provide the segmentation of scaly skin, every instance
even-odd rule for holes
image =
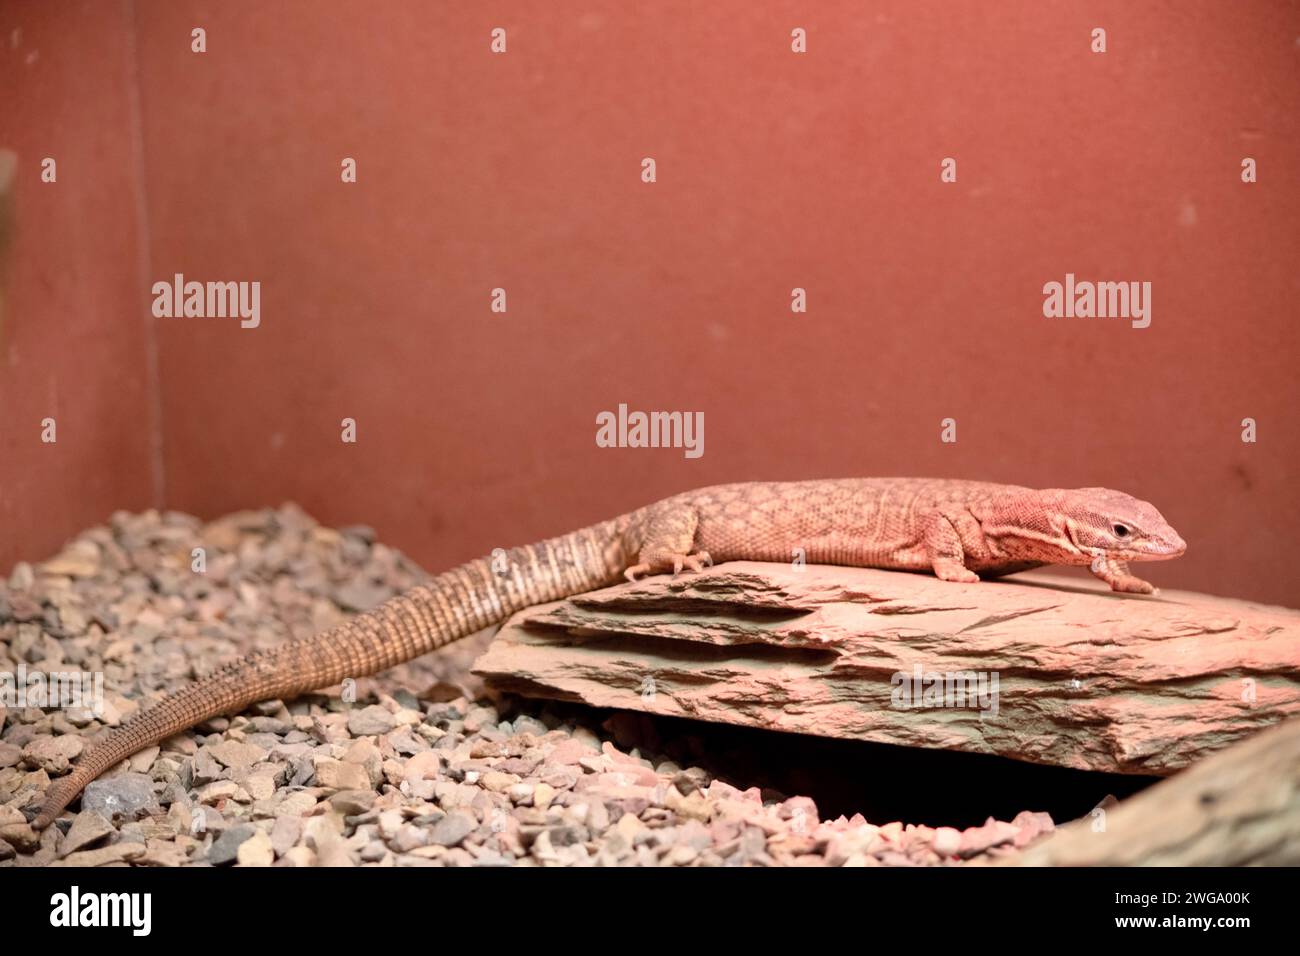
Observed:
[[[485,557],[450,570],[321,635],[248,656],[162,699],[89,748],[69,775],[53,782],[33,826],[46,828],[91,780],[131,754],[210,718],[268,699],[285,698],[386,669],[497,623],[525,607],[600,588],[640,574],[696,570],[715,561],[746,560],[787,562],[801,549],[806,562],[918,571],[930,570],[946,581],[971,582],[1048,563],[1087,565],[1116,591],[1153,593],[1152,586],[1128,573],[1127,561],[1173,558],[1185,551],[1185,543],[1151,505],[1110,489],[1045,490],[967,481],[893,478],[730,484],[684,493],[603,523],[507,552],[504,568]]]

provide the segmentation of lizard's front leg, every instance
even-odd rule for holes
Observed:
[[[934,512],[927,520],[924,528],[922,542],[936,576],[945,581],[968,583],[979,581],[978,575],[965,566],[963,541],[951,519],[939,512]]]
[[[692,551],[698,522],[698,514],[693,507],[677,505],[658,509],[649,516],[638,554],[638,563],[626,569],[624,573],[629,581],[635,581],[637,575],[659,573],[670,570],[676,575],[685,567],[697,572],[712,564],[711,556],[706,551]]]
[[[1154,586],[1130,573],[1127,562],[1100,554],[1093,561],[1089,569],[1095,576],[1107,583],[1112,590],[1119,592],[1149,594],[1159,593]]]

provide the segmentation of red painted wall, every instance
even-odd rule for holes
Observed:
[[[161,503],[162,460],[156,444],[160,436],[148,301],[142,289],[140,210],[139,122],[135,110],[134,36],[128,4],[115,2],[0,4],[0,150],[7,150],[13,174],[7,195],[0,200],[0,257],[0,574],[16,561],[46,558],[71,536],[120,508],[139,510]],[[56,182],[42,182],[42,161],[54,158]],[[42,442],[42,420],[53,417],[55,443]]]
[[[698,484],[755,478],[908,474],[972,477],[1040,486],[1112,485],[1155,502],[1190,543],[1186,558],[1144,570],[1155,583],[1300,605],[1289,554],[1297,537],[1297,298],[1300,293],[1300,14],[1294,4],[966,2],[699,4],[208,3],[142,0],[134,4],[149,282],[172,277],[262,282],[261,327],[242,330],[234,320],[160,319],[162,440],[169,506],[210,515],[294,498],[326,523],[366,522],[431,568],[582,524]],[[596,448],[595,415],[618,406],[705,412],[705,454]],[[1152,324],[1042,317],[1042,285],[1065,277],[1152,282]],[[137,358],[146,283],[106,253],[85,260],[115,281],[114,328],[130,329]],[[101,181],[132,176],[126,123],[96,148]],[[97,406],[107,429],[142,420],[113,400]],[[145,363],[117,358],[112,381],[138,388]],[[28,138],[49,114],[24,105],[16,128]],[[490,29],[507,28],[508,53],[489,52]],[[808,29],[808,54],[789,51],[794,26]],[[340,160],[358,159],[358,183],[340,182]],[[807,288],[809,312],[790,313],[793,287]],[[1240,182],[1244,156],[1258,160],[1259,183]],[[63,86],[88,81],[70,52]],[[489,311],[492,288],[507,289],[509,312]],[[357,419],[359,442],[340,442],[342,418]],[[939,442],[944,417],[958,420],[957,444]],[[47,327],[63,353],[76,353],[78,339]],[[1240,421],[1258,420],[1259,442],[1242,444]],[[958,182],[940,182],[942,158],[958,160]],[[1090,30],[1107,29],[1107,53],[1090,52]],[[208,52],[190,52],[193,27],[206,28]],[[658,161],[656,184],[639,180],[645,156]],[[20,194],[22,222],[42,215]],[[121,233],[96,234],[119,255]]]

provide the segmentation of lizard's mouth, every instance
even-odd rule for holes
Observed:
[[[1187,546],[1185,541],[1170,528],[1168,533],[1144,542],[1142,548],[1131,551],[1124,555],[1128,560],[1151,561],[1168,560],[1179,557],[1185,553]]]

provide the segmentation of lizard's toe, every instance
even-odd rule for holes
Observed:
[[[933,562],[933,571],[941,580],[958,583],[975,583],[980,580],[977,574],[958,562],[937,560]]]
[[[641,562],[627,569],[623,574],[631,581],[636,581],[636,575],[670,573],[675,577],[685,569],[697,573],[712,565],[712,558],[707,552],[699,551],[692,553],[678,553],[665,550],[661,550],[648,553],[642,551]]]
[[[682,564],[691,571],[696,573],[700,572],[707,567],[712,567],[712,559],[708,552],[702,550],[681,557]]]
[[[1111,589],[1116,592],[1127,593],[1146,594],[1150,595],[1157,594],[1158,590],[1152,584],[1134,576],[1125,576],[1113,580],[1109,582]]]

